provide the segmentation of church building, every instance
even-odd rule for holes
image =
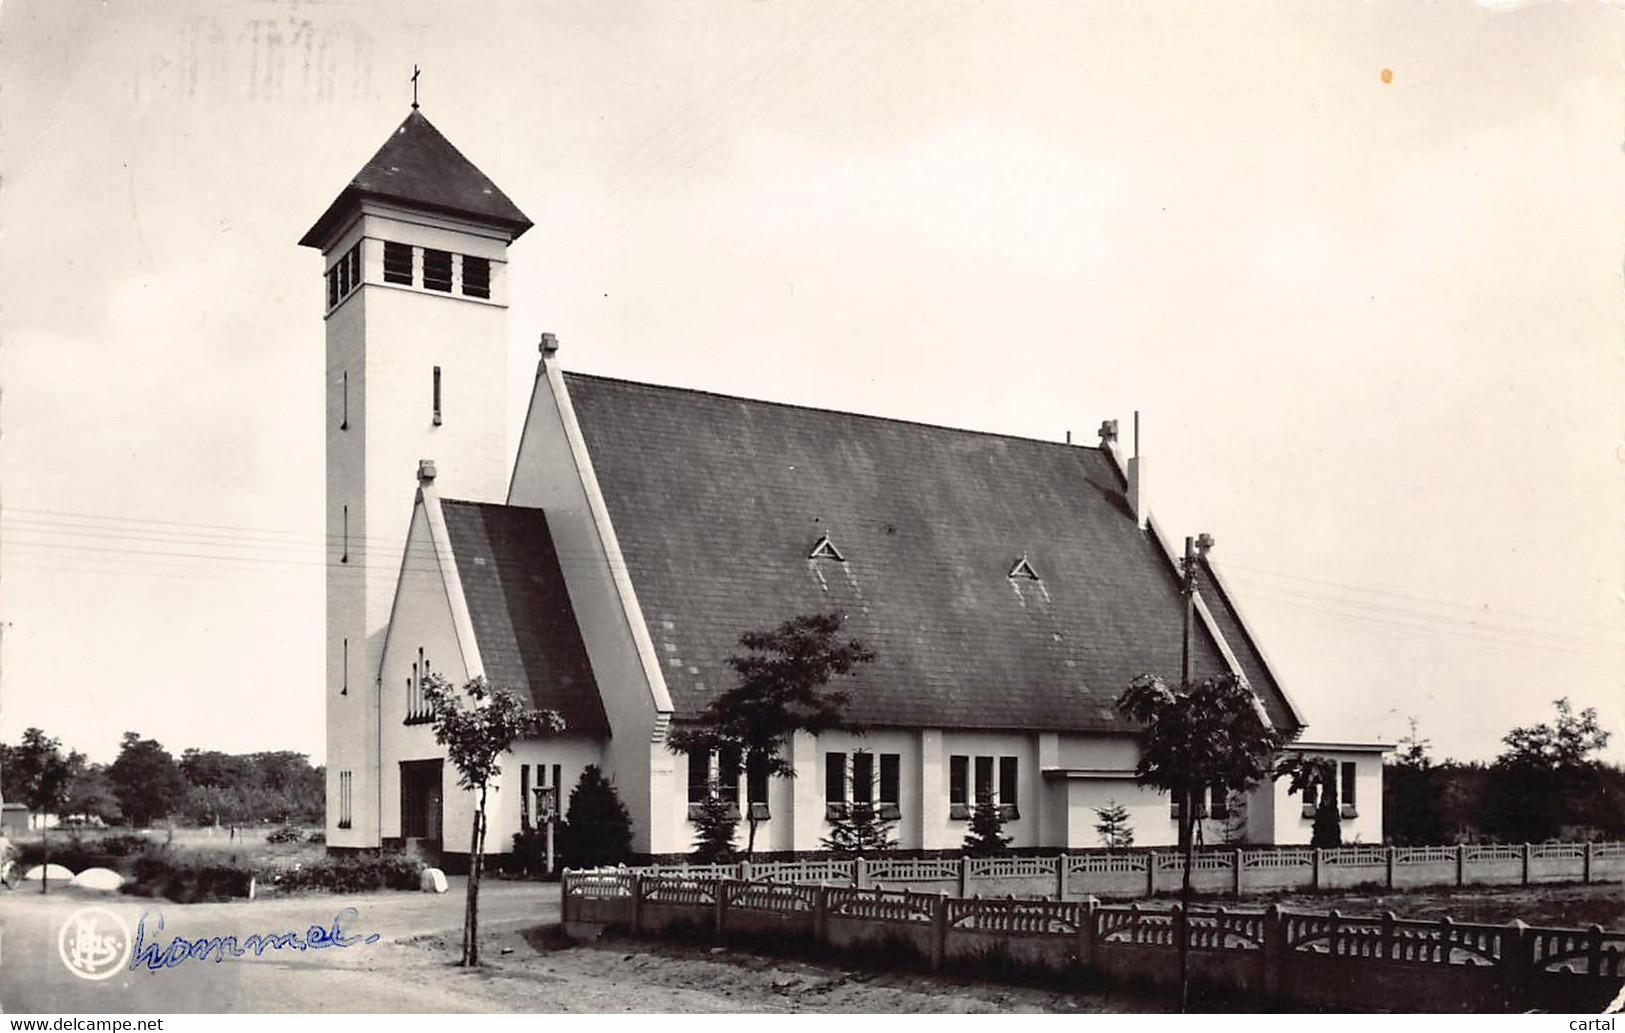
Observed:
[[[334,850],[400,847],[466,855],[473,803],[434,740],[422,688],[431,671],[458,685],[478,675],[564,717],[565,732],[517,744],[490,799],[487,850],[502,854],[537,819],[538,789],[567,797],[587,764],[602,768],[633,816],[635,852],[676,856],[692,849],[691,808],[711,784],[760,820],[759,852],[816,851],[840,809],[868,800],[893,820],[900,850],[956,849],[977,801],[998,804],[1015,847],[1096,847],[1097,807],[1125,805],[1139,846],[1173,843],[1177,825],[1168,797],[1134,785],[1135,734],[1112,703],[1137,674],[1179,672],[1184,608],[1179,565],[1146,509],[1143,460],[1120,457],[1114,422],[1103,425],[1098,445],[1062,444],[569,373],[553,335],[545,335],[515,464],[506,466],[508,248],[532,222],[415,108],[299,241],[323,254],[326,335],[327,619],[327,841]],[[750,778],[730,756],[674,754],[666,737],[730,684],[740,636],[803,614],[835,611],[877,657],[844,683],[853,731],[797,736],[790,752],[797,778]],[[1193,676],[1239,673],[1276,727],[1295,734],[1306,727],[1215,567],[1202,559],[1191,648]],[[1206,841],[1307,842],[1311,807],[1269,783],[1242,798],[1209,800]],[[1345,841],[1381,842],[1381,745],[1297,742],[1294,747],[1334,760]]]

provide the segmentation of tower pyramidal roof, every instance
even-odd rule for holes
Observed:
[[[412,111],[299,241],[300,246],[321,247],[341,221],[363,200],[378,200],[484,222],[509,230],[515,240],[533,225],[523,212],[482,172],[457,150],[417,109]]]

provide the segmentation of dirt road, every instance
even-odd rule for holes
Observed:
[[[0,1006],[8,1012],[594,1012],[1082,1012],[1160,1009],[1162,1002],[986,984],[914,973],[894,973],[763,957],[742,952],[613,940],[577,946],[547,933],[559,920],[557,885],[493,882],[481,891],[486,966],[474,973],[455,967],[463,901],[460,884],[444,896],[408,893],[307,896],[216,904],[156,906],[129,898],[71,892],[0,894]],[[79,931],[70,918],[84,906],[103,906],[115,914],[138,942],[134,966],[82,955],[105,980],[84,979],[70,970]],[[318,947],[276,947],[223,962],[208,946],[211,937],[282,933],[308,942],[314,925]],[[207,958],[184,957],[192,941],[203,941]],[[97,934],[114,928],[105,917],[92,916]]]

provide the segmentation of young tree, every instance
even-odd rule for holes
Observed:
[[[712,700],[700,715],[697,725],[673,730],[668,736],[668,746],[673,752],[739,750],[744,770],[767,778],[796,776],[785,749],[797,731],[815,734],[840,727],[848,693],[826,687],[834,679],[852,674],[860,665],[874,661],[876,655],[856,639],[839,637],[844,618],[838,612],[797,616],[769,631],[749,631],[738,640],[746,652],[727,659],[739,682]],[[752,856],[759,818],[747,805],[747,857]]]
[[[1004,834],[1004,819],[999,806],[990,802],[981,802],[974,807],[962,848],[966,856],[979,857],[1001,856],[1009,852],[1010,837]]]
[[[1140,726],[1136,782],[1168,791],[1179,804],[1178,838],[1184,861],[1181,895],[1179,942],[1182,1012],[1188,1000],[1188,927],[1195,824],[1204,795],[1217,785],[1227,792],[1246,793],[1270,774],[1285,737],[1271,726],[1257,697],[1232,674],[1224,674],[1175,689],[1154,674],[1135,678],[1116,702],[1117,709]]]
[[[624,863],[631,854],[632,827],[630,814],[620,799],[614,786],[596,765],[587,765],[571,794],[565,820],[560,827],[559,846],[563,863],[572,868],[585,868]]]
[[[733,841],[740,816],[731,800],[724,799],[713,783],[705,798],[698,803],[690,817],[697,830],[692,857],[698,864],[725,864],[733,861],[735,854]]]
[[[563,732],[564,719],[554,711],[529,708],[514,691],[488,685],[483,677],[476,677],[457,691],[441,676],[432,674],[424,681],[424,697],[430,709],[436,743],[446,748],[448,759],[458,772],[461,788],[478,794],[471,832],[470,860],[461,965],[479,965],[478,926],[478,892],[483,863],[487,799],[490,783],[501,774],[500,759],[520,737]]]
[[[1097,818],[1095,829],[1102,846],[1108,849],[1127,849],[1133,846],[1134,835],[1126,807],[1113,799],[1106,801],[1106,807],[1094,808]]]
[[[167,816],[184,802],[185,782],[178,765],[160,743],[152,739],[142,739],[137,732],[126,732],[122,738],[120,753],[108,770],[108,776],[123,813],[133,827],[149,826],[155,819]]]

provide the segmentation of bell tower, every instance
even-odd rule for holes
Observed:
[[[383,715],[377,680],[385,633],[401,565],[433,562],[433,557],[404,556],[419,459],[436,460],[439,486],[446,496],[478,501],[504,502],[507,488],[506,405],[506,248],[532,225],[526,216],[422,115],[415,103],[409,115],[298,242],[323,254],[322,300],[326,330],[326,615],[327,843],[334,848],[380,847],[378,743]]]

